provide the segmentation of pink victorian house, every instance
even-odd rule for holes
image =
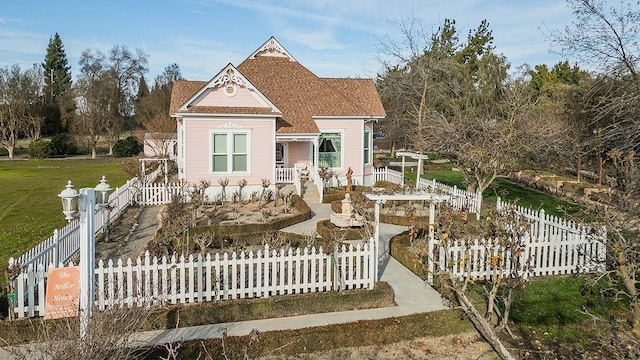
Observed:
[[[173,86],[170,114],[177,120],[177,162],[180,178],[187,183],[196,183],[204,179],[210,181],[214,192],[219,179],[229,179],[229,188],[235,187],[243,179],[247,181],[247,191],[260,189],[264,181],[269,181],[272,187],[277,183],[293,183],[300,194],[306,188],[317,188],[322,194],[323,184],[317,173],[322,168],[337,172],[344,185],[347,171],[351,168],[353,183],[371,185],[373,176],[372,134],[374,122],[385,117],[385,112],[372,79],[338,78],[320,78],[302,65],[279,43],[272,37],[236,67],[230,63],[209,81],[176,81]]]

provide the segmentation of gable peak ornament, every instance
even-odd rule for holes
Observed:
[[[214,81],[213,85],[216,87],[222,87],[225,95],[230,96],[234,96],[237,92],[237,88],[238,86],[247,88],[247,84],[243,78],[239,76],[239,75],[232,67],[228,67],[226,71],[217,79]]]
[[[291,61],[296,61],[292,55],[273,37],[268,40],[253,53],[249,58],[254,58],[262,56],[269,57],[280,57],[289,59]]]

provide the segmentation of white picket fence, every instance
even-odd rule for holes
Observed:
[[[496,210],[510,209],[519,215],[525,218],[529,221],[529,233],[532,238],[542,241],[548,241],[553,238],[571,240],[576,237],[580,238],[582,235],[595,233],[604,238],[605,229],[592,229],[591,227],[563,218],[545,213],[544,209],[536,210],[523,207],[518,205],[505,202],[498,198],[496,204]]]
[[[76,255],[79,249],[80,234],[79,233],[79,219],[74,219],[62,228],[54,230],[54,234],[22,255],[17,258],[10,258],[9,262],[9,266],[19,265],[26,270],[30,265],[35,268],[40,267],[47,271],[49,264],[59,264],[68,262],[72,257]],[[101,209],[95,211],[94,220],[96,233],[103,231],[108,217],[110,221],[119,217],[126,208],[131,205],[135,198],[137,189],[141,188],[138,178],[133,178],[121,187],[117,188],[110,194],[108,203],[111,210],[109,211]]]
[[[438,182],[434,179],[430,180],[419,178],[417,189],[441,193],[450,195],[449,203],[455,210],[464,211],[480,215],[482,200],[482,195],[460,189],[455,186],[449,186]],[[404,184],[402,173],[385,167],[385,168],[374,169],[373,175],[374,181],[388,181],[403,186]]]
[[[541,241],[527,235],[519,239],[503,241],[496,239],[479,239],[467,241],[451,241],[442,245],[435,241],[431,241],[429,245],[429,252],[435,260],[430,263],[430,270],[432,275],[444,269],[461,278],[482,279],[488,279],[497,275],[504,276],[516,271],[526,278],[533,276],[561,275],[601,271],[605,268],[606,252],[604,243],[596,237],[585,234],[569,239],[565,239],[552,237]],[[517,246],[518,251],[511,252],[511,246]],[[512,253],[517,255],[517,259],[512,258]]]
[[[147,183],[141,190],[139,202],[142,205],[149,205],[147,206],[160,205],[170,203],[175,196],[180,195],[186,195],[187,193],[184,186],[179,183],[168,184],[160,183]]]
[[[404,179],[401,172],[390,169],[387,167],[382,168],[374,168],[373,173],[373,177],[374,183],[378,181],[386,181],[403,186],[404,184]]]
[[[322,248],[315,248],[271,250],[265,245],[264,251],[236,253],[202,257],[202,255],[167,259],[150,258],[149,254],[135,260],[99,262],[96,271],[96,290],[95,307],[100,311],[115,307],[150,307],[167,303],[178,304],[245,298],[264,298],[278,295],[323,292],[347,289],[373,288],[377,273],[373,239],[366,243],[350,246],[344,245],[337,251],[326,254]],[[42,316],[45,310],[45,292],[47,272],[30,265],[27,271],[18,276],[15,287],[14,311],[16,318]]]
[[[485,239],[465,241],[453,241],[443,244],[433,241],[429,245],[429,252],[435,260],[430,265],[430,270],[434,273],[439,270],[446,269],[459,277],[488,278],[497,275],[504,275],[516,266],[511,256],[511,245],[519,248],[517,263],[519,267],[516,271],[521,272],[523,276],[541,276],[603,271],[605,269],[606,253],[606,229],[596,229],[562,218],[547,214],[542,210],[534,210],[507,203],[498,198],[497,203],[497,210],[511,210],[526,219],[529,225],[525,236],[519,239],[504,241],[493,239]],[[502,273],[498,272],[496,261],[502,261]]]
[[[54,230],[54,234],[17,258],[11,257],[8,262],[10,267],[18,265],[26,271],[31,264],[35,268],[42,267],[47,271],[49,264],[61,264],[66,263],[78,253],[80,237],[79,230],[79,219],[74,219],[62,228]],[[108,206],[110,210],[104,209],[96,209],[94,215],[94,223],[96,234],[101,233],[108,222],[118,218],[124,211],[128,207],[135,203],[141,204],[143,185],[139,178],[135,177],[126,182],[123,186],[117,188],[109,195]],[[162,167],[159,167],[151,173],[144,176],[147,184],[151,184],[158,176],[162,175]]]

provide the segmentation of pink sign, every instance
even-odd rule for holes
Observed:
[[[77,316],[79,305],[79,284],[80,274],[79,267],[62,267],[49,270],[46,292],[45,313],[45,319],[55,319],[65,317],[72,317]]]

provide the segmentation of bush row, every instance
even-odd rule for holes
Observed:
[[[361,240],[365,239],[372,233],[372,229],[368,230],[364,228],[340,228],[335,225],[329,220],[322,220],[317,223],[317,232],[326,242],[332,239],[355,240]]]
[[[29,145],[28,154],[30,158],[38,159],[69,155],[76,155],[78,151],[77,147],[66,133],[63,133],[52,136],[51,140],[42,139],[34,141]],[[134,137],[130,136],[125,139],[118,140],[113,147],[113,153],[114,157],[128,157],[135,156],[143,151],[143,145],[138,142]]]
[[[51,137],[51,140],[42,139],[34,141],[29,145],[28,154],[30,158],[46,158],[67,155],[75,155],[77,152],[77,148],[70,138],[65,132]]]
[[[293,225],[311,218],[311,210],[304,200],[299,195],[292,195],[292,202],[296,215],[286,218],[278,219],[274,219],[261,224],[220,224],[198,227],[191,229],[191,234],[195,235],[214,232],[217,241],[228,239],[259,242],[263,239],[258,235],[273,234],[280,229]],[[247,245],[256,245],[249,242]]]
[[[389,250],[391,255],[398,261],[423,280],[427,280],[428,272],[424,265],[424,261],[415,254],[408,250],[408,246],[410,245],[409,231],[406,231],[390,239]]]

